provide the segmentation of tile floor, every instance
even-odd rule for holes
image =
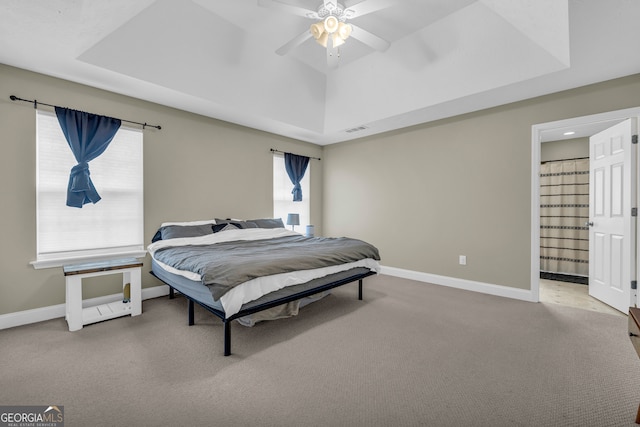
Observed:
[[[550,303],[568,306],[617,315],[626,317],[626,313],[623,313],[611,307],[588,295],[588,286],[579,284],[555,281],[544,279],[540,279],[540,302],[545,303]]]

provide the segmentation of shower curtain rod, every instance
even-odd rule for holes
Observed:
[[[542,161],[541,164],[544,164],[552,162],[557,162],[566,161],[577,160],[590,159],[590,157],[578,157],[574,158],[562,159],[554,160]]]
[[[56,108],[67,108],[63,107],[36,101],[38,100],[28,100],[20,98],[14,95],[11,95],[10,98],[13,101],[21,101],[25,102],[32,103],[36,110],[39,104],[48,106]],[[140,125],[143,129],[146,127],[151,127],[160,130],[162,126],[156,125],[151,125],[146,123],[142,123],[123,119],[117,119],[125,122]]]
[[[279,153],[286,154],[288,153],[286,152],[282,151],[271,148],[270,150],[271,152],[275,152]],[[309,157],[310,159],[321,160],[321,158],[308,156],[303,156],[305,157]],[[294,153],[289,153],[287,154],[292,154]]]

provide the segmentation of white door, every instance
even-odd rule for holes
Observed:
[[[636,150],[632,142],[632,134],[635,130],[635,119],[628,119],[590,138],[590,216],[588,224],[590,228],[589,237],[589,294],[620,311],[626,313],[632,304],[631,295],[631,280],[635,280],[635,219],[632,215],[632,209],[635,205],[636,184],[635,179]]]

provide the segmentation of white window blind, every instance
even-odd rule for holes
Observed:
[[[80,208],[66,207],[66,196],[70,171],[76,161],[58,123],[55,113],[37,110],[37,259],[34,265],[38,269],[38,262],[57,260],[64,262],[74,259],[121,255],[144,251],[143,230],[143,134],[141,130],[121,127],[104,153],[89,163],[90,175],[95,187],[102,199],[96,204],[89,203]]]
[[[292,228],[286,225],[287,215],[290,213],[299,213],[300,225],[296,226],[295,230],[304,234],[306,225],[310,225],[310,203],[309,201],[311,196],[310,185],[311,164],[308,165],[306,172],[301,182],[303,200],[298,202],[293,202],[293,195],[291,192],[293,189],[293,185],[286,171],[284,160],[284,156],[279,154],[274,154],[273,159],[273,184],[274,218],[281,218],[285,224],[286,228]]]

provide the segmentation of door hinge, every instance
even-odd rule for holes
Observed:
[[[631,288],[632,290],[636,290],[637,288],[637,282],[636,280],[632,280],[631,283]]]
[[[632,141],[631,139],[632,144],[638,144],[638,135],[632,135]]]
[[[638,209],[639,208],[635,207],[631,209],[631,216],[636,217],[637,217],[638,213]]]

